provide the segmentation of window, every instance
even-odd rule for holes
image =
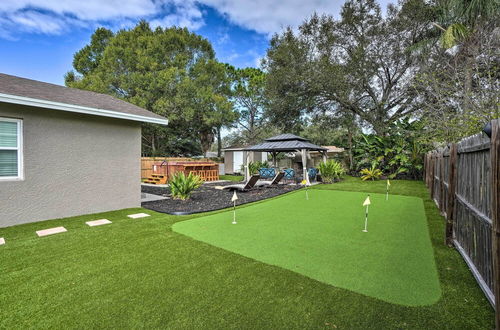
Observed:
[[[18,119],[4,118],[0,117],[0,181],[5,180],[19,180],[23,179],[22,156],[22,120]]]

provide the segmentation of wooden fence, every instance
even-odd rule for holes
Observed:
[[[425,157],[425,170],[424,179],[432,197],[446,220],[446,231],[445,236],[446,244],[456,247],[466,262],[483,291],[492,305],[499,306],[500,293],[499,266],[500,240],[500,213],[499,201],[500,195],[500,120],[493,120],[491,140],[486,134],[482,133],[469,137],[457,143],[451,144],[446,147],[428,153]],[[500,314],[497,308],[496,318],[498,330],[500,323]]]

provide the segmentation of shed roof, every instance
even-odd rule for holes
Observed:
[[[0,102],[26,105],[42,108],[95,115],[116,118],[145,122],[162,124],[166,125],[168,122],[166,118],[127,102],[109,95],[52,84],[0,73]]]
[[[250,151],[263,151],[270,152],[274,151],[281,152],[289,152],[304,149],[308,150],[321,151],[327,151],[327,149],[317,145],[313,144],[307,139],[291,134],[282,134],[277,136],[266,139],[263,143],[252,146],[245,148],[245,150]]]

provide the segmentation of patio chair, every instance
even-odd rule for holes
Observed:
[[[263,168],[259,169],[259,174],[262,180],[263,179],[268,179],[273,178],[276,174],[275,169],[273,168]]]
[[[293,182],[294,180],[295,175],[295,171],[291,168],[287,168],[289,169],[284,169],[284,178],[286,181],[290,181]]]
[[[267,181],[259,180],[256,184],[256,186],[266,186],[277,185],[282,180],[285,175],[285,173],[283,172],[279,172],[278,174],[274,176],[273,180],[269,181]]]
[[[315,180],[318,173],[318,170],[315,168],[309,168],[308,173],[309,179],[310,181],[314,181]]]
[[[259,171],[260,178],[263,179],[268,178],[268,168],[260,168]]]
[[[225,186],[221,189],[226,190],[224,189],[232,190],[247,191],[253,189],[260,177],[259,175],[252,175],[248,181],[246,183],[242,184],[236,184]]]

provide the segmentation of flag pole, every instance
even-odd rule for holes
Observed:
[[[237,224],[236,219],[235,209],[235,205],[236,201],[234,199],[233,204],[233,220],[232,224]]]
[[[363,232],[367,232],[367,227],[368,215],[368,211],[369,205],[366,205],[365,221],[365,230],[364,228]]]
[[[368,216],[369,206],[371,203],[370,199],[370,195],[369,194],[363,204],[363,206],[366,206],[365,217],[365,226],[363,232],[367,232],[367,228]]]
[[[386,188],[386,201],[388,201],[388,196],[390,183],[389,179],[387,179]]]
[[[236,192],[235,190],[232,198],[231,201],[233,201],[233,220],[232,224],[237,224],[236,219],[236,214],[235,210],[236,206],[236,201],[238,198],[236,194]]]

